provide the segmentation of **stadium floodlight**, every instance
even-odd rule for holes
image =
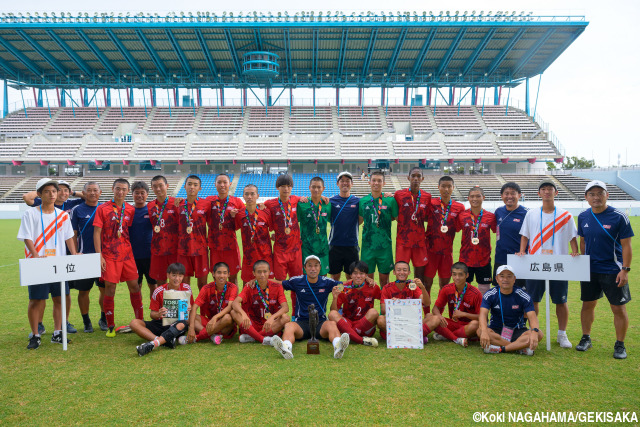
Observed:
[[[386,72],[382,75],[385,77],[387,77],[388,74]]]
[[[485,72],[484,75],[486,78],[488,75],[488,73]]]
[[[373,74],[371,73],[369,73],[369,77],[372,77]]]
[[[402,73],[402,77],[405,77],[407,75],[404,73]],[[386,76],[386,73],[385,74]]]
[[[159,78],[159,74],[156,74],[155,77],[158,78]]]
[[[144,79],[145,77],[146,79],[146,74],[143,73],[141,77]]]
[[[123,74],[123,78],[126,78],[128,76],[125,74]],[[81,77],[83,77],[82,75]]]
[[[173,74],[173,78],[176,78],[178,76],[175,74]]]
[[[220,79],[221,75],[219,72],[217,75]]]
[[[446,72],[445,77],[448,77],[449,75],[449,73],[447,73]]]
[[[232,75],[232,78],[235,78],[236,76],[234,72]]]
[[[330,75],[329,73],[326,73],[326,74],[327,79]]]
[[[102,75],[100,74],[98,74],[98,78],[102,78]]]
[[[354,77],[356,75],[353,73],[351,73],[351,77]]]
[[[199,74],[199,77],[202,78],[203,78],[203,74]]]
[[[311,73],[308,73],[308,78],[311,78],[312,74],[311,76]]]
[[[297,78],[297,73],[294,73],[293,76],[295,78]]]
[[[462,77],[462,73],[458,73],[460,74],[457,76]]]

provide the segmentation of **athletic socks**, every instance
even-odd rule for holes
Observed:
[[[112,296],[105,295],[103,302],[104,313],[106,318],[106,320],[108,327],[115,327],[114,312],[114,297]]]
[[[385,340],[386,340],[387,336],[386,331],[381,329],[380,332],[381,338]]]
[[[207,332],[206,327],[204,327],[196,336],[196,342],[209,339],[210,335]]]
[[[337,349],[337,345],[338,345],[340,341],[340,337],[337,337],[333,339],[332,343],[335,349],[336,347]]]
[[[154,340],[150,342],[152,342],[154,346],[154,348],[155,348],[159,346],[160,346],[159,339],[160,338],[156,336]]]
[[[423,323],[422,325],[423,333],[423,337],[429,336],[427,335],[432,332],[431,330],[426,323]]]
[[[247,334],[257,341],[257,342],[262,343],[264,339],[264,336],[259,333],[253,326],[251,326],[247,329],[242,329],[241,332]]]
[[[440,326],[435,329],[435,333],[436,332],[449,340],[454,341],[458,338],[454,333],[447,328],[445,327]]]
[[[459,328],[454,331],[453,332],[454,335],[459,338],[468,338],[465,331],[465,327],[464,326],[460,326]]]
[[[102,320],[106,322],[106,318],[105,313],[104,311],[101,311],[101,315],[100,320]]]
[[[134,313],[135,318],[141,320],[143,320],[143,315],[144,311],[143,306],[141,292],[136,292],[138,293],[130,293],[130,300]]]
[[[352,341],[358,344],[363,344],[363,340],[361,336],[354,330],[344,318],[342,318],[337,322],[337,326],[340,332],[347,333]]]
[[[82,314],[82,318],[85,325],[89,324],[90,323],[91,323],[88,313],[86,314]]]

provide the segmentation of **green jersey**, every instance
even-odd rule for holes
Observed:
[[[363,218],[362,246],[363,250],[372,251],[385,250],[392,247],[391,234],[391,228],[392,220],[398,216],[398,207],[397,203],[393,197],[381,197],[374,199],[371,194],[360,199],[359,204],[359,216]]]
[[[302,248],[303,254],[311,255],[312,254],[322,258],[327,255],[329,250],[327,232],[327,226],[330,220],[331,210],[331,204],[322,202],[320,207],[310,200],[306,203],[298,203],[297,208],[297,216],[301,234]]]

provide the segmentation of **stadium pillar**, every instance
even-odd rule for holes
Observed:
[[[363,89],[364,88],[360,87],[358,89],[358,106],[362,106],[363,104],[363,99],[362,101],[363,93]]]
[[[526,78],[526,82],[525,91],[526,89],[525,98],[525,111],[528,116],[530,116],[530,95],[529,86],[530,80],[529,82],[529,77]]]
[[[56,88],[56,92],[58,104],[59,107],[61,107],[61,103],[60,94],[59,88]]]
[[[225,104],[224,97],[224,89],[222,86],[220,89],[220,106],[223,106],[223,108]]]
[[[427,94],[426,92],[427,97],[426,101],[426,105],[429,106],[431,105],[432,89],[431,87],[427,87]]]
[[[60,96],[60,100],[59,105],[61,107],[66,107],[66,92],[67,91],[63,90]]]
[[[178,88],[174,88],[173,90],[174,98],[174,107],[178,107],[179,106],[178,101],[179,103],[179,92]]]
[[[475,107],[477,100],[477,87],[472,87],[471,90],[471,102]]]
[[[406,85],[404,88],[403,97],[403,106],[407,106],[408,104],[408,99],[409,89]]]
[[[111,107],[112,104],[111,99],[111,93],[110,88],[107,88],[106,91],[106,105],[110,107]]]
[[[79,89],[80,99],[80,103],[83,108],[85,106],[84,102],[85,102],[84,100],[82,88],[77,88]]]
[[[383,87],[381,87],[381,104],[379,105],[384,106],[385,104],[385,88]]]
[[[247,105],[247,89],[246,87],[242,89],[242,103],[243,107],[246,107]]]
[[[84,93],[83,104],[85,107],[89,106],[89,99],[88,92],[88,88],[85,88]]]
[[[198,107],[201,107],[202,105],[201,88],[197,88],[196,93],[197,99],[197,103]]]
[[[313,114],[315,118],[316,112],[316,90],[315,85],[312,89],[313,103]]]
[[[134,91],[133,87],[130,88],[129,97],[129,106],[132,107],[134,106]]]
[[[3,118],[7,116],[8,112],[8,88],[7,81],[6,78],[3,82]]]
[[[266,90],[266,100],[265,105],[267,106],[271,106],[271,93],[270,88],[267,87]]]
[[[447,105],[454,105],[455,93],[455,87],[451,86],[449,88],[449,104]]]
[[[156,105],[156,89],[154,88],[150,88],[150,95],[151,107],[155,107]]]
[[[499,95],[498,86],[494,87],[494,105],[499,105]]]
[[[37,95],[36,93],[36,89],[37,88],[33,87],[32,88],[34,99],[34,104],[37,108],[39,106],[38,101]]]

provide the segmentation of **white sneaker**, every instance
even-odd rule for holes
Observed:
[[[183,335],[179,337],[177,341],[179,345],[184,345],[188,344],[187,337],[188,336]]]
[[[501,348],[499,346],[491,345],[487,348],[484,348],[484,353],[489,354],[497,354],[501,352]]]
[[[441,335],[435,332],[433,334],[433,339],[437,341],[448,341],[448,339]]]
[[[520,354],[528,356],[532,356],[534,355],[534,351],[527,347],[528,348],[522,349],[517,351],[519,355]]]
[[[262,344],[267,346],[271,346],[272,344],[272,337],[268,336],[267,336],[263,338],[263,340]]]
[[[558,342],[561,348],[572,348],[572,344],[568,339],[567,335],[565,334],[558,334],[557,338],[557,342]]]
[[[241,334],[239,337],[239,342],[242,343],[251,343],[256,341],[254,338],[247,334]]]
[[[465,338],[459,337],[461,338],[457,338],[454,342],[459,345],[463,347],[467,347],[468,346],[468,342],[467,338]]]
[[[378,347],[378,343],[377,339],[370,337],[363,337],[363,345],[367,346]]]
[[[348,346],[350,341],[349,335],[347,333],[343,333],[340,338],[339,341],[335,347],[334,356],[335,359],[341,359],[343,356],[345,350]]]
[[[291,350],[287,348],[282,340],[279,336],[274,336],[271,340],[272,345],[285,359],[289,360],[293,358],[293,354]]]

